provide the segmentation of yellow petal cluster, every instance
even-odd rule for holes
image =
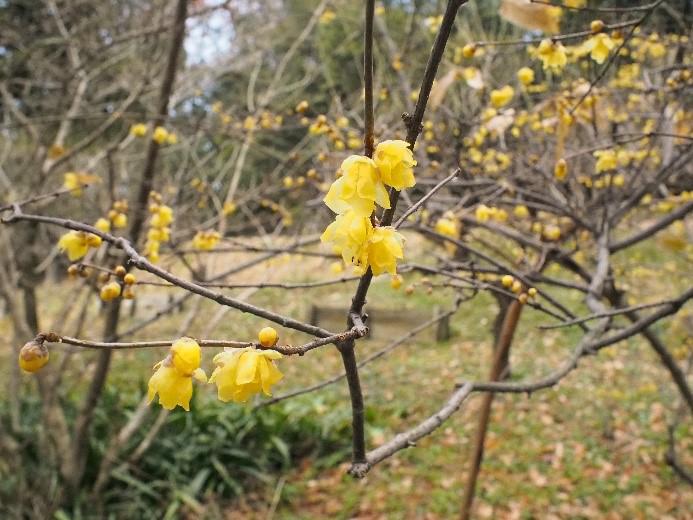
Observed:
[[[520,83],[525,86],[529,85],[533,83],[535,78],[535,72],[530,68],[525,66],[521,68],[517,71],[517,77]]]
[[[559,42],[555,42],[549,39],[545,39],[540,42],[537,51],[537,55],[542,62],[543,70],[550,70],[556,73],[560,73],[567,63],[567,59],[565,47]]]
[[[616,169],[618,164],[616,152],[612,149],[608,149],[604,150],[598,150],[592,153],[597,159],[596,163],[595,168],[596,173],[600,173]]]
[[[599,33],[589,38],[585,43],[585,47],[590,53],[591,58],[598,64],[603,64],[616,45],[613,39],[607,33]]]
[[[376,203],[382,207],[390,208],[389,196],[383,182],[380,178],[376,164],[372,159],[364,156],[352,155],[343,161],[341,168],[342,176],[332,184],[324,200],[327,206],[338,215],[352,210],[361,216],[369,216],[373,213]]]
[[[193,248],[200,250],[206,251],[214,249],[220,240],[221,236],[218,232],[213,230],[211,231],[198,231],[194,237],[192,242]]]
[[[103,286],[100,291],[100,296],[102,300],[107,302],[115,299],[119,297],[121,293],[121,285],[115,281],[111,281]]]
[[[512,99],[514,95],[514,89],[510,85],[506,85],[500,89],[492,90],[490,94],[490,100],[492,105],[496,108],[500,108],[508,104]]]
[[[58,244],[60,251],[66,252],[70,261],[75,261],[86,255],[90,247],[97,248],[101,245],[101,238],[98,236],[93,234],[80,231],[69,231],[60,238]]]
[[[458,219],[453,215],[445,215],[441,217],[437,220],[434,228],[437,233],[456,239],[459,238],[461,225]]]
[[[378,275],[388,271],[392,276],[396,274],[397,261],[404,257],[403,250],[403,244],[404,240],[401,234],[391,227],[376,227],[368,243],[368,252],[367,261],[374,275]]]
[[[232,351],[225,351],[215,356],[214,362],[217,366],[209,380],[217,385],[219,399],[225,402],[232,401],[245,404],[252,395],[262,392],[266,395],[271,395],[271,388],[283,378],[282,374],[273,362],[283,355],[273,350],[259,350],[252,348],[245,348]]]
[[[170,229],[168,226],[174,221],[173,211],[170,207],[161,203],[161,196],[155,192],[151,192],[150,197],[153,201],[149,208],[151,215],[145,248],[145,254],[151,262],[156,263],[159,258],[159,251],[161,243],[168,242],[170,238]],[[206,241],[207,246],[211,241]]]
[[[150,404],[158,393],[160,403],[165,409],[172,410],[178,405],[189,412],[189,403],[192,396],[192,378],[205,382],[207,377],[200,368],[201,352],[199,345],[193,339],[184,337],[177,340],[172,344],[169,354],[163,361],[155,364],[155,372],[150,379],[148,385],[148,397]]]
[[[413,187],[416,183],[412,168],[417,164],[413,157],[413,153],[407,142],[400,140],[387,140],[378,144],[375,150],[374,156],[374,160],[379,172],[383,183],[398,190]]]
[[[373,227],[370,221],[370,218],[359,215],[353,210],[337,216],[334,222],[330,224],[321,236],[321,242],[332,244],[334,252],[341,255],[345,263],[350,264],[366,269],[368,262],[368,254],[367,243],[373,233]]]

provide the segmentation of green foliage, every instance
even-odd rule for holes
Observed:
[[[107,433],[134,411],[134,405],[125,406],[111,391],[104,396],[95,416],[85,483],[79,496],[72,501],[64,500],[57,518],[93,518],[97,507],[99,518],[162,518],[177,518],[185,511],[200,511],[204,502],[227,501],[263,484],[272,484],[278,474],[295,467],[298,459],[330,455],[330,460],[347,457],[349,448],[348,410],[326,411],[314,400],[294,400],[286,404],[254,409],[210,400],[195,403],[189,414],[179,410],[172,412],[141,459],[131,464],[115,464],[112,476],[101,495],[95,500],[89,492],[112,434]],[[41,443],[45,441],[43,432],[34,426],[40,423],[40,401],[33,396],[22,401],[22,430],[3,441],[21,446],[16,452],[17,460],[7,459],[0,466],[0,514],[18,518],[29,504],[31,509],[49,511],[57,498],[49,492],[36,493],[35,489],[53,489],[61,478],[42,457]],[[157,407],[150,421],[134,437],[120,460],[124,461],[148,433],[156,416]],[[0,401],[0,416],[3,426],[9,426],[9,412],[4,401]]]

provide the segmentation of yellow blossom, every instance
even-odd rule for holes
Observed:
[[[336,213],[341,214],[351,210],[355,211],[359,216],[366,217],[371,215],[375,208],[376,203],[385,209],[390,207],[389,197],[386,189],[378,174],[378,170],[374,161],[364,156],[353,155],[344,160],[341,166],[342,176],[332,184],[324,200],[327,206]]]
[[[97,248],[101,243],[101,238],[96,235],[79,231],[70,231],[61,237],[58,243],[58,248],[62,251],[66,252],[70,261],[75,261],[85,256],[89,248],[90,247]]]
[[[142,137],[146,135],[148,128],[147,130],[147,125],[143,123],[138,123],[133,125],[132,125],[130,129],[130,134],[136,137]]]
[[[155,372],[150,379],[148,385],[148,399],[150,404],[155,396],[159,394],[159,403],[165,408],[172,411],[178,404],[187,411],[189,411],[189,403],[192,396],[192,379],[194,378],[202,382],[206,382],[206,376],[203,370],[199,368],[201,356],[200,348],[197,342],[191,338],[183,337],[173,343],[166,358],[155,365]]]
[[[111,225],[108,219],[103,218],[99,218],[94,225],[95,228],[104,233],[106,233],[110,232],[111,226]]]
[[[159,205],[151,218],[151,226],[158,228],[162,228],[168,226],[173,220],[173,210],[169,206],[163,205]]]
[[[89,184],[100,180],[98,176],[92,175],[86,173],[72,172],[68,172],[64,174],[63,187],[68,190],[71,190],[71,195],[78,197],[83,194],[82,187]]]
[[[519,81],[522,85],[529,85],[533,83],[535,78],[535,72],[530,68],[525,66],[521,68],[517,71],[517,77]]]
[[[334,253],[341,254],[345,263],[360,266],[364,269],[367,264],[367,257],[368,251],[367,246],[368,240],[373,232],[373,228],[369,218],[358,215],[353,211],[349,211],[345,213],[337,216],[335,221],[329,225],[321,237],[321,242],[333,244]]]
[[[596,163],[595,168],[596,173],[601,173],[607,171],[613,170],[617,168],[617,156],[616,152],[612,149],[608,149],[604,150],[599,150],[592,153],[597,159]]]
[[[158,126],[153,130],[152,139],[159,145],[163,144],[167,141],[169,134],[167,130],[164,127]]]
[[[512,99],[514,95],[514,90],[511,86],[507,85],[500,89],[492,90],[490,94],[490,100],[492,105],[497,108],[500,108],[508,104]]]
[[[529,215],[529,211],[526,205],[516,205],[513,211],[514,216],[521,219],[527,218]]]
[[[436,221],[435,227],[435,231],[440,234],[450,237],[455,238],[459,238],[460,229],[460,225],[459,221],[452,216],[443,216]]]
[[[492,215],[491,208],[483,204],[477,207],[475,211],[475,217],[478,221],[483,222],[487,222]]]
[[[342,261],[336,261],[331,263],[329,267],[331,272],[334,274],[341,274],[344,270],[344,266]]]
[[[407,142],[400,140],[387,140],[378,144],[375,150],[374,159],[380,174],[383,183],[396,189],[400,190],[414,186],[416,182],[413,172],[413,168],[417,163],[413,157],[413,153]]]
[[[390,281],[390,285],[392,289],[397,290],[402,286],[403,280],[402,276],[398,274],[392,276]]]
[[[550,70],[556,73],[560,73],[567,63],[567,58],[565,48],[560,42],[555,42],[549,39],[543,39],[539,45],[537,51],[537,55],[542,62],[543,70]]]
[[[232,201],[226,201],[223,206],[222,211],[225,216],[228,216],[234,213],[237,209],[237,205]]]
[[[214,249],[220,240],[221,236],[217,231],[198,231],[194,237],[192,243],[192,247],[198,250],[208,251]]]
[[[368,263],[371,268],[374,275],[378,275],[384,272],[388,272],[394,276],[396,273],[397,261],[403,258],[403,236],[390,227],[376,227],[368,243]]]
[[[214,362],[217,366],[212,374],[209,381],[217,385],[219,399],[225,402],[232,401],[244,404],[252,395],[262,392],[266,395],[271,396],[271,388],[283,378],[282,374],[274,364],[275,360],[282,358],[281,353],[270,350],[259,350],[252,348],[247,348],[223,352],[214,356]]]
[[[559,227],[555,225],[548,225],[544,227],[542,232],[543,236],[546,240],[554,241],[558,240],[561,236],[561,231]]]
[[[515,280],[513,276],[508,274],[504,275],[503,275],[501,279],[501,283],[504,287],[509,288],[514,284]]]
[[[611,51],[617,44],[612,40],[608,34],[604,33],[599,33],[589,38],[585,43],[586,49],[589,49],[591,58],[598,64],[603,64],[608,57]]]
[[[182,337],[173,342],[170,351],[173,365],[181,375],[191,375],[200,367],[201,355],[201,349],[199,345],[194,339],[187,337]]]
[[[121,212],[118,212],[114,214],[112,219],[113,227],[117,229],[121,229],[126,227],[127,225],[127,215]]]

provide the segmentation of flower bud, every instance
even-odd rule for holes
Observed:
[[[259,343],[265,347],[273,347],[277,343],[278,339],[278,333],[274,328],[270,327],[265,327],[259,331],[258,335]]]
[[[49,352],[43,341],[34,340],[27,342],[21,349],[18,358],[19,365],[22,370],[29,373],[34,373],[41,369],[49,361]]]
[[[603,31],[605,26],[604,22],[601,20],[593,20],[590,24],[590,28],[591,32],[595,34],[599,33]]]
[[[126,274],[127,271],[126,270],[124,266],[120,265],[119,265],[115,267],[114,271],[116,276],[120,277],[118,278],[123,278]]]
[[[128,273],[124,275],[123,280],[126,285],[131,285],[135,284],[136,280],[135,276],[131,273]]]

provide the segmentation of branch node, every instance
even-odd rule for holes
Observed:
[[[367,462],[354,462],[348,471],[348,472],[353,478],[361,479],[365,477],[371,468],[371,465]]]

